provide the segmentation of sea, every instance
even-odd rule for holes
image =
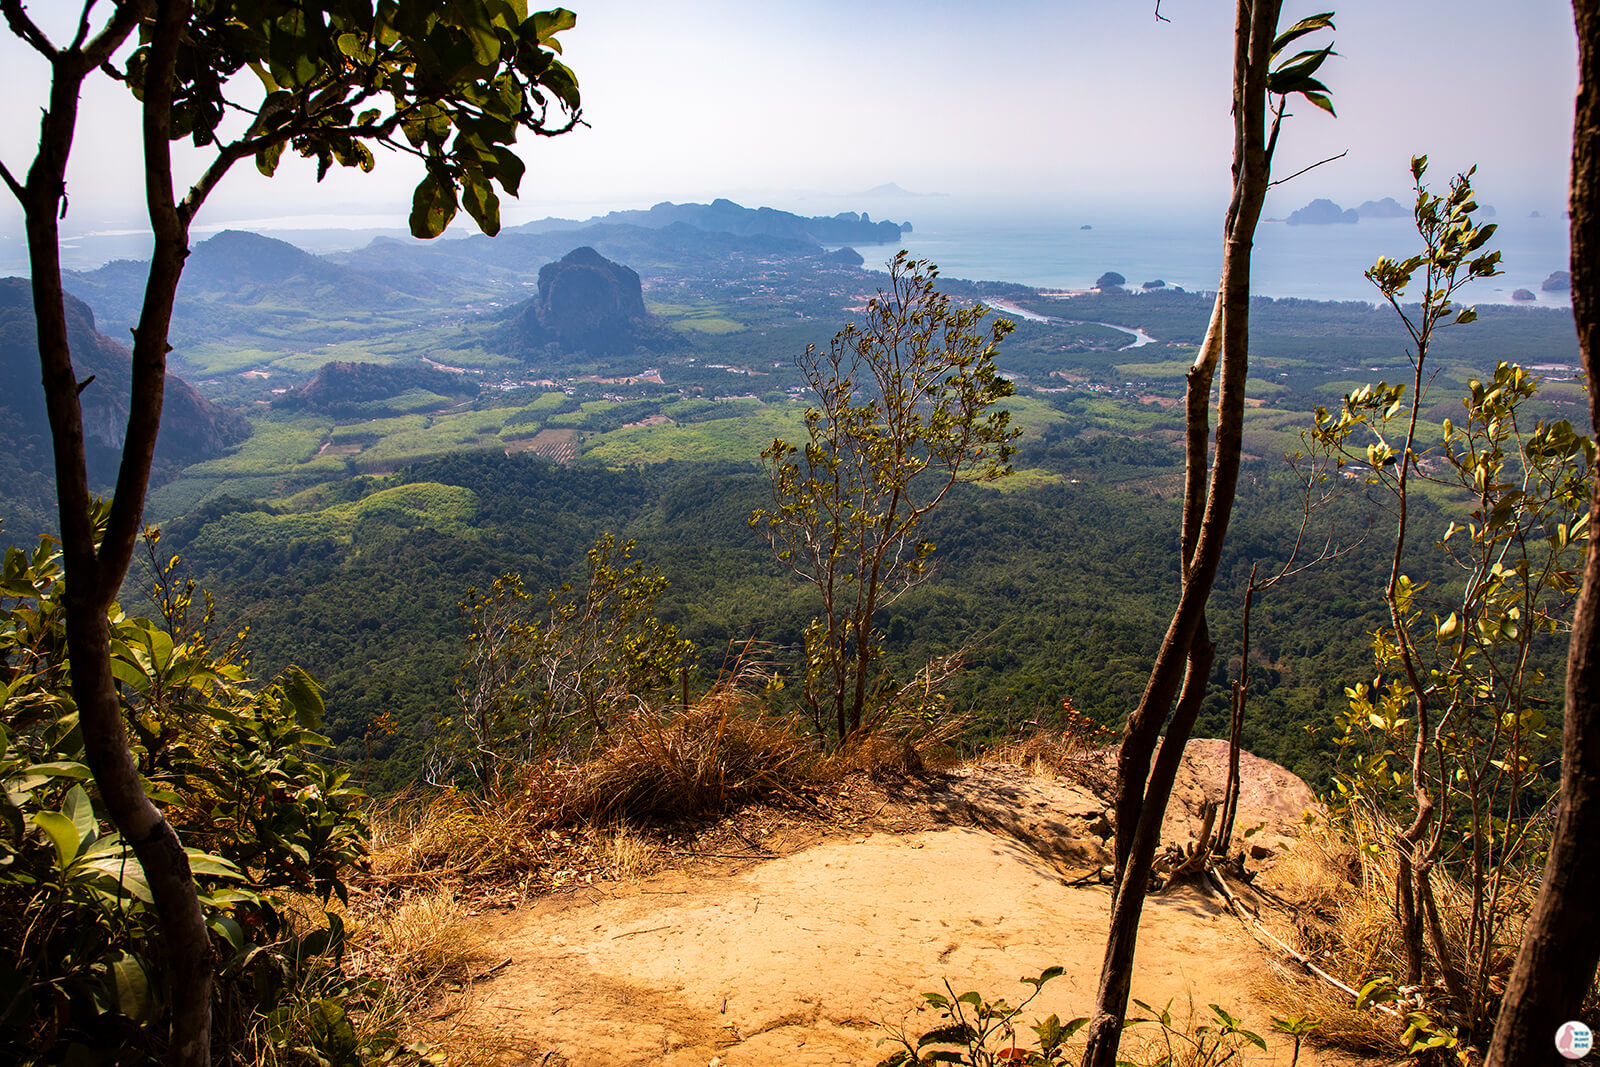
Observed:
[[[1087,289],[1108,270],[1123,275],[1130,289],[1158,281],[1194,292],[1216,289],[1222,261],[1221,210],[1154,215],[1131,212],[1008,210],[940,197],[908,197],[870,201],[869,217],[913,224],[898,244],[914,256],[934,262],[946,277],[982,281],[1006,281],[1047,289]],[[1252,276],[1253,293],[1276,298],[1375,302],[1380,298],[1364,274],[1381,254],[1400,259],[1419,250],[1419,240],[1409,218],[1365,219],[1353,224],[1290,225],[1280,220],[1263,219],[1256,234]],[[1558,206],[1545,214],[1494,217],[1498,229],[1490,246],[1502,252],[1503,275],[1469,284],[1459,295],[1461,303],[1512,303],[1515,290],[1532,292],[1534,306],[1569,306],[1567,291],[1541,289],[1551,273],[1569,269],[1568,223]],[[331,215],[249,219],[197,228],[197,239],[229,225],[282,238],[316,254],[362,247],[378,235],[406,239],[403,218],[371,215]],[[147,258],[149,237],[132,227],[92,229],[63,242],[63,261],[71,269],[92,269],[114,258]],[[26,273],[26,259],[19,235],[0,233],[0,272]],[[887,246],[857,246],[869,267],[883,267],[897,249]],[[802,214],[836,214],[842,201],[781,204]],[[459,239],[473,232],[470,226],[457,226],[446,237]]]
[[[912,255],[932,261],[946,277],[1014,282],[1045,289],[1087,289],[1108,270],[1123,275],[1129,289],[1157,281],[1192,291],[1215,291],[1222,263],[1222,218],[1184,217],[1159,220],[1140,218],[1025,219],[929,212],[919,225],[914,207],[902,211],[914,224],[900,242]],[[1410,219],[1365,219],[1353,224],[1291,225],[1279,220],[1263,220],[1258,227],[1252,261],[1252,291],[1262,297],[1377,302],[1380,295],[1364,275],[1381,255],[1399,259],[1420,251],[1420,240]],[[1570,306],[1569,292],[1540,288],[1552,273],[1569,269],[1568,221],[1560,215],[1493,219],[1498,229],[1489,247],[1502,251],[1502,275],[1469,283],[1457,296],[1461,303],[1517,303],[1512,294],[1520,288],[1534,294],[1533,306]],[[886,257],[886,248],[858,248],[869,266]]]

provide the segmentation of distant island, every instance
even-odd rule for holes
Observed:
[[[647,210],[616,211],[581,222],[550,218],[508,228],[509,232],[536,234],[584,228],[596,225],[629,225],[659,230],[679,224],[710,232],[793,239],[827,245],[877,245],[894,243],[912,227],[888,221],[873,222],[866,213],[842,212],[833,216],[808,217],[768,207],[749,209],[723,197],[709,204],[660,202]]]
[[[1320,225],[1353,224],[1365,219],[1409,218],[1412,211],[1392,197],[1385,197],[1380,200],[1366,200],[1356,208],[1346,209],[1328,198],[1318,198],[1291,213],[1284,221],[1290,225]]]
[[[919,198],[938,197],[948,195],[940,193],[922,193],[910,191],[893,182],[888,182],[854,195],[864,198]]]
[[[1310,225],[1355,224],[1361,218],[1355,209],[1344,209],[1330,199],[1318,198],[1291,213],[1286,220],[1288,225]]]

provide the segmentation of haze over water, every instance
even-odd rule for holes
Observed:
[[[1155,280],[1194,291],[1214,291],[1221,267],[1221,211],[1173,213],[1165,218],[1134,212],[1123,206],[1070,208],[1050,205],[1032,211],[942,196],[774,198],[776,203],[737,193],[731,198],[747,207],[772,206],[806,215],[829,215],[844,211],[866,211],[871,219],[913,223],[899,244],[915,256],[935,262],[947,278],[1012,282],[1048,289],[1088,289],[1106,270],[1123,274],[1130,289]],[[1377,301],[1377,293],[1363,275],[1380,254],[1399,259],[1421,248],[1410,218],[1367,219],[1355,224],[1296,225],[1265,219],[1258,228],[1252,275],[1255,294],[1277,298]],[[1460,295],[1464,303],[1512,303],[1512,291],[1525,288],[1538,296],[1533,306],[1568,306],[1567,292],[1542,292],[1540,285],[1552,272],[1568,269],[1569,225],[1556,206],[1533,219],[1522,209],[1493,218],[1499,227],[1490,247],[1501,250],[1504,275],[1468,286]],[[331,253],[365,246],[377,232],[405,239],[404,217],[369,214],[247,218],[196,226],[196,241],[224,228],[248,229],[284,239],[317,254]],[[149,236],[134,227],[107,226],[88,230],[62,244],[63,261],[69,269],[88,270],[116,258],[148,258]],[[15,239],[0,241],[0,272],[26,274],[26,252]],[[882,269],[896,249],[886,245],[858,247],[868,268]],[[604,209],[572,205],[552,208],[551,215],[583,219]],[[467,238],[477,231],[465,224],[453,227],[442,240]],[[1282,198],[1267,208],[1286,215],[1292,207]]]

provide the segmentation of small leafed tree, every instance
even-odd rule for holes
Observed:
[[[1496,1002],[1502,964],[1519,931],[1543,842],[1536,798],[1546,784],[1539,759],[1546,733],[1538,645],[1562,630],[1577,584],[1577,563],[1589,538],[1587,508],[1595,445],[1565,421],[1534,421],[1525,410],[1539,384],[1524,368],[1503,362],[1484,380],[1471,380],[1458,419],[1444,418],[1438,438],[1422,418],[1432,404],[1428,358],[1439,329],[1472,322],[1475,312],[1452,301],[1463,284],[1498,274],[1499,253],[1486,250],[1495,226],[1477,224],[1470,171],[1454,178],[1446,195],[1433,194],[1423,186],[1426,158],[1412,160],[1420,254],[1398,261],[1382,257],[1367,274],[1409,331],[1413,369],[1410,383],[1367,385],[1347,395],[1336,411],[1317,410],[1316,437],[1387,495],[1397,526],[1383,593],[1390,621],[1373,636],[1380,677],[1352,687],[1338,742],[1347,759],[1336,784],[1332,814],[1365,846],[1391,850],[1397,865],[1396,908],[1408,986],[1442,977],[1448,996],[1440,999],[1467,1038],[1482,1038]],[[1442,488],[1447,499],[1462,502],[1437,545],[1452,563],[1453,580],[1433,587],[1412,581],[1402,568],[1411,537],[1412,499],[1420,486]],[[1414,279],[1422,281],[1421,303],[1408,307],[1401,302]],[[1440,920],[1451,909],[1466,913],[1463,930]]]
[[[557,135],[578,122],[579,90],[553,36],[575,23],[570,11],[528,14],[524,0],[405,0],[120,0],[105,6],[82,0],[66,44],[53,40],[20,0],[0,0],[6,27],[49,65],[50,90],[34,159],[25,171],[0,157],[0,178],[24,211],[42,374],[53,444],[66,587],[65,620],[75,702],[93,775],[111,818],[140,860],[159,914],[171,1002],[169,1062],[184,1067],[209,1062],[212,971],[209,936],[182,844],[144,791],[129,752],[111,659],[107,612],[127,573],[139,531],[162,406],[168,327],[193,221],[205,200],[235,164],[248,159],[270,176],[286,148],[317,161],[319,177],[335,164],[371,170],[375,143],[421,158],[426,172],[413,197],[411,229],[421,237],[440,234],[462,204],[487,233],[499,230],[498,191],[516,194],[525,166],[510,148],[520,131]],[[69,347],[59,259],[59,223],[67,208],[66,178],[84,84],[99,75],[123,81],[141,102],[143,161],[130,178],[143,188],[154,241],[142,309],[134,336],[129,416],[114,497],[102,537],[97,531],[86,469],[81,392],[95,384],[76,378]],[[200,177],[180,196],[174,186],[171,142],[185,139],[207,155]]]
[[[494,789],[506,765],[517,765],[573,738],[592,738],[606,733],[619,713],[663,704],[695,649],[656,614],[657,602],[670,583],[657,569],[647,568],[631,556],[636,543],[604,534],[588,553],[587,579],[580,590],[567,583],[547,593],[543,620],[536,618],[532,598],[517,575],[500,576],[485,593],[471,588],[460,607],[468,626],[467,653],[457,680],[458,715],[439,722],[449,764],[468,764],[481,789]]]
[[[873,666],[881,651],[881,635],[873,628],[876,616],[931,573],[934,545],[922,536],[922,523],[958,483],[993,481],[1007,474],[1016,436],[1007,411],[996,405],[1014,390],[995,368],[996,347],[1014,326],[1002,318],[986,323],[983,305],[958,308],[936,288],[937,268],[901,253],[891,262],[889,287],[868,303],[863,324],[850,323],[822,353],[810,346],[797,362],[817,400],[805,415],[806,441],[798,446],[779,439],[761,454],[771,477],[772,507],[755,510],[750,521],[794,573],[817,588],[823,612],[806,630],[804,702],[819,733],[844,747],[859,730],[886,680]]]
[[[1233,60],[1233,192],[1224,222],[1225,253],[1218,294],[1208,330],[1186,379],[1185,500],[1181,530],[1182,590],[1139,703],[1129,717],[1118,754],[1115,805],[1115,872],[1112,914],[1094,1016],[1088,1028],[1083,1067],[1114,1067],[1129,994],[1140,917],[1165,812],[1180,761],[1203,700],[1214,657],[1206,613],[1231,517],[1240,466],[1248,360],[1251,255],[1255,231],[1271,180],[1271,165],[1290,99],[1296,96],[1331,114],[1329,90],[1315,75],[1333,51],[1331,46],[1290,51],[1307,37],[1333,27],[1331,12],[1310,16],[1278,33],[1281,0],[1237,0]],[[1209,415],[1214,382],[1218,417],[1213,451]]]

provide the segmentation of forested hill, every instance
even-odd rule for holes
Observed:
[[[795,648],[816,608],[745,521],[766,496],[766,477],[752,466],[663,463],[646,469],[556,465],[534,457],[475,454],[428,462],[381,481],[357,480],[279,508],[219,499],[166,526],[166,541],[236,621],[249,621],[259,670],[300,663],[327,684],[331,727],[351,760],[372,755],[391,782],[413,772],[424,757],[434,718],[449,711],[464,635],[456,607],[470,586],[485,587],[498,573],[517,572],[535,592],[580,578],[586,549],[606,530],[639,541],[638,553],[673,582],[662,601],[664,618],[696,643],[704,685],[732,643],[752,639]],[[940,556],[936,577],[901,600],[883,619],[889,667],[902,677],[932,656],[971,641],[974,655],[955,705],[975,717],[976,736],[1028,721],[1052,721],[1065,697],[1102,721],[1116,721],[1138,698],[1175,593],[1176,498],[1081,482],[1025,493],[967,489],[927,528]],[[1307,731],[1343,700],[1343,687],[1371,674],[1366,634],[1381,620],[1374,586],[1385,550],[1378,541],[1266,596],[1256,607],[1248,746],[1317,778],[1327,767],[1322,741]],[[1296,485],[1276,463],[1249,464],[1236,528],[1213,602],[1218,656],[1201,732],[1224,730],[1227,682],[1237,668],[1236,614],[1251,564],[1281,563],[1300,506]],[[367,736],[368,726],[386,713],[402,725],[397,735]],[[1357,506],[1343,516],[1347,536],[1358,537],[1367,516]],[[1419,554],[1416,574],[1429,574],[1432,564]]]

